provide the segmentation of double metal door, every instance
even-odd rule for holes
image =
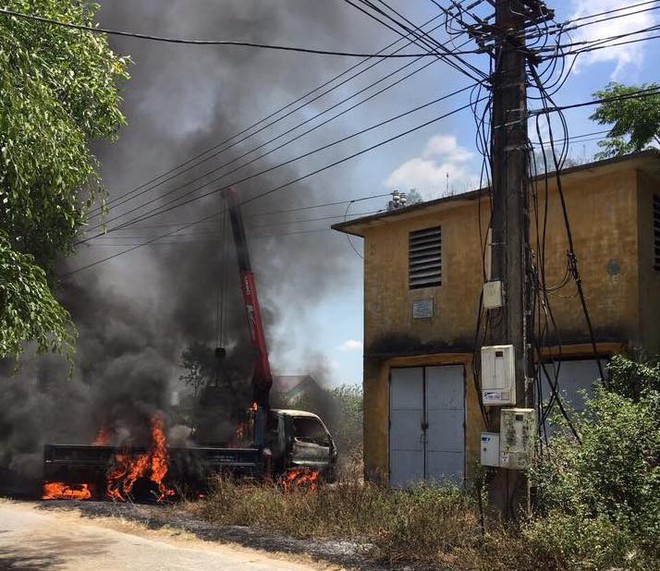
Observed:
[[[389,458],[390,464],[390,486],[405,487],[422,480],[441,481],[449,480],[461,484],[464,472],[464,424],[465,420],[464,403],[464,366],[436,366],[432,367],[391,368],[390,390]]]

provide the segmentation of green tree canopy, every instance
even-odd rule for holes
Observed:
[[[650,146],[660,145],[660,84],[651,83],[640,86],[627,86],[617,83],[609,83],[606,88],[593,94],[595,98],[601,99],[632,95],[641,90],[658,89],[659,93],[601,103],[596,111],[590,118],[602,125],[613,125],[606,140],[599,142],[599,146],[604,149],[595,156],[599,158],[605,158],[640,151]]]
[[[92,140],[113,138],[125,119],[120,111],[119,82],[127,77],[127,59],[116,55],[110,50],[105,37],[67,28],[0,15],[0,357],[19,354],[23,342],[36,340],[40,350],[71,348],[72,330],[68,313],[54,299],[52,293],[54,263],[59,257],[70,253],[85,221],[89,207],[102,196],[97,162],[90,148]],[[2,6],[7,9],[83,25],[92,25],[97,6],[82,0],[7,0]]]

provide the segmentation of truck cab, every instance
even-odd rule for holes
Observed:
[[[299,469],[306,469],[318,471],[323,479],[328,482],[334,481],[337,452],[335,444],[330,433],[320,417],[310,412],[290,409],[271,409],[268,414],[265,438],[266,447],[270,449],[272,456],[272,469],[275,474],[282,474],[290,470]]]

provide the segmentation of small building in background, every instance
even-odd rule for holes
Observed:
[[[386,480],[394,487],[425,479],[465,481],[479,461],[480,434],[485,428],[480,400],[479,349],[486,338],[485,320],[498,318],[495,309],[487,316],[480,303],[483,284],[489,277],[489,244],[490,197],[486,189],[426,202],[334,225],[335,230],[364,238],[364,455],[366,478]],[[535,266],[547,289],[536,319],[536,362],[548,368],[562,395],[580,409],[579,389],[589,389],[599,378],[598,360],[637,346],[654,353],[660,351],[660,152],[647,151],[563,170],[560,179],[596,345],[596,354],[571,271],[566,231],[557,178],[552,172],[533,179],[530,234]],[[540,379],[541,398],[549,396],[549,383]]]
[[[277,375],[273,377],[273,383],[271,392],[274,393],[273,398],[278,400],[288,405],[292,405],[304,398],[314,400],[324,391],[311,375]]]

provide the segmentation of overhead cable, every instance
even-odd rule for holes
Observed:
[[[98,26],[94,27],[65,22],[35,15],[28,14],[0,8],[0,15],[28,20],[82,31],[90,33],[111,35],[127,37],[143,40],[177,44],[205,46],[229,46],[248,47],[262,49],[332,56],[387,59],[398,58],[433,57],[445,55],[441,52],[407,53],[389,54],[336,51],[290,46],[279,45],[233,40],[205,40],[165,37],[139,33],[114,30]],[[460,53],[478,53],[475,51],[466,51]]]

